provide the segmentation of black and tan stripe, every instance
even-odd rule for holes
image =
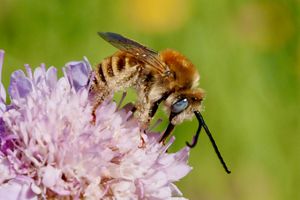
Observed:
[[[103,72],[103,68],[102,63],[99,63],[97,66],[96,70],[97,72],[96,78],[100,80],[98,81],[100,81],[106,84],[106,80]]]
[[[137,65],[138,63],[137,59],[131,56],[127,56],[125,60],[125,68],[128,69]]]
[[[106,63],[104,66],[104,62],[103,65],[104,67],[105,65],[105,69],[104,72],[105,70],[104,74],[106,71],[106,75],[109,77],[114,77],[114,73],[112,65],[112,57],[110,57],[106,59]]]
[[[125,70],[125,60],[126,58],[124,54],[116,54],[118,55],[114,55],[112,58],[112,67],[115,75],[120,74]]]
[[[98,65],[96,69],[97,73],[97,80],[98,82],[102,82],[106,85],[110,85],[109,82],[113,80],[115,84],[116,83],[127,82],[129,81],[139,73],[139,68],[135,68],[138,70],[134,71],[132,67],[136,67],[138,64],[142,65],[144,64],[140,62],[133,56],[124,52],[118,52],[111,56],[106,58],[99,64]]]

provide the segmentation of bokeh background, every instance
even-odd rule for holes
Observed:
[[[22,1],[12,0],[0,0],[0,47],[6,51],[4,70],[2,74],[6,87],[9,82],[9,76],[11,72],[22,67],[25,62],[35,67],[43,62],[47,65],[62,66],[70,60],[79,60],[86,55],[93,65],[116,50],[97,36],[96,31],[111,31],[123,34],[155,49],[173,48],[185,54],[197,67],[201,75],[200,86],[207,91],[204,116],[225,159],[233,174],[227,175],[222,168],[206,135],[202,133],[198,146],[191,151],[190,162],[194,170],[178,184],[185,197],[191,199],[220,200],[279,200],[300,199],[300,99],[299,95],[300,83],[300,62],[299,17],[300,1],[296,0],[258,0],[254,1],[240,0],[129,0],[68,1],[54,0],[49,1],[31,0]],[[185,141],[191,139],[197,128],[197,121],[195,119],[177,127],[175,131],[176,141],[172,150],[180,149],[185,145]],[[161,111],[157,117],[163,118],[164,122],[157,129],[162,131],[166,126],[167,117]],[[127,100],[131,101],[134,97],[130,94]]]

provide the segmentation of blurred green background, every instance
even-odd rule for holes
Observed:
[[[72,60],[79,60],[86,55],[93,65],[116,50],[97,36],[96,31],[111,31],[123,34],[155,49],[173,48],[185,54],[198,68],[201,75],[200,86],[207,91],[204,116],[211,130],[224,158],[232,171],[232,175],[227,175],[222,168],[206,135],[202,133],[198,146],[191,151],[190,163],[193,167],[192,172],[177,184],[186,197],[191,199],[220,200],[279,200],[300,199],[300,99],[299,95],[300,81],[299,1],[285,0],[280,1],[204,0],[126,0],[71,1],[53,0],[49,1],[31,0],[22,1],[12,0],[0,0],[0,47],[6,51],[4,71],[2,75],[6,86],[8,86],[10,73],[28,63],[34,67],[42,63],[59,67]],[[185,145],[185,141],[191,139],[197,128],[197,121],[195,119],[177,127],[175,131],[176,140],[173,150],[181,148]],[[166,121],[167,117],[161,111],[158,115]],[[167,123],[163,123],[158,129],[163,130]]]

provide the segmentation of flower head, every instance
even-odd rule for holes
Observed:
[[[12,74],[8,90],[11,103],[5,104],[6,96],[5,90],[0,80],[0,196],[6,199],[30,199],[47,198],[63,199],[68,198],[79,199],[177,199],[183,195],[173,183],[185,176],[192,169],[187,164],[189,151],[187,147],[175,153],[166,153],[174,138],[165,146],[157,142],[159,134],[155,133],[145,134],[130,112],[120,108],[109,98],[97,108],[95,123],[91,123],[92,117],[92,107],[89,97],[89,77],[92,73],[89,61],[85,57],[83,61],[67,63],[63,69],[64,75],[61,79],[57,77],[57,69],[53,67],[46,69],[44,65],[33,70],[26,64],[26,74],[20,70],[16,71]],[[4,52],[0,50],[0,61],[1,73]]]

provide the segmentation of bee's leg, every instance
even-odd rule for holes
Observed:
[[[176,125],[174,125],[170,122],[166,130],[163,134],[159,141],[159,142],[163,142],[161,143],[165,144],[165,141],[172,132],[175,126]]]
[[[89,98],[91,101],[93,106],[92,111],[92,119],[91,123],[94,124],[95,124],[96,120],[96,111],[99,106],[103,103],[104,99],[110,95],[110,91],[107,88],[103,87],[100,88],[99,86],[93,85],[90,90],[89,93]]]
[[[146,119],[144,123],[144,125],[145,129],[150,130],[154,127],[150,127],[149,126],[151,121],[158,109],[159,105],[161,102],[161,100],[159,100],[151,104],[149,103],[148,109],[143,112],[148,115],[144,117]],[[153,126],[155,127],[156,125]]]
[[[132,115],[136,112],[137,108],[135,107],[137,106],[132,103],[128,103],[121,108],[123,109],[127,112],[132,112]]]
[[[143,129],[147,129],[150,123],[151,119],[149,116],[149,114],[150,104],[145,102],[144,103],[140,102],[138,102],[135,106],[134,110],[135,114],[135,116],[138,120],[138,121],[142,123],[142,127]]]
[[[120,109],[123,102],[127,94],[127,92],[125,91],[123,91],[122,96],[118,104],[117,109],[119,110]]]
[[[150,131],[156,128],[163,120],[160,118],[158,119],[157,119],[155,123],[151,125],[148,129],[148,131]]]
[[[149,116],[150,118],[154,117],[155,114],[158,108],[160,103],[161,103],[162,100],[161,99],[157,101],[152,104],[150,109],[149,110]]]
[[[155,114],[159,106],[162,101],[166,100],[170,93],[171,92],[166,92],[162,94],[160,99],[156,100],[158,101],[153,102],[149,111],[150,111],[149,114],[150,117],[152,118]]]
[[[102,102],[103,101],[97,101],[94,105],[92,111],[92,119],[91,123],[94,124],[95,124],[96,120],[96,110],[98,107]]]
[[[131,110],[131,112],[134,114],[137,110],[137,108],[134,104]]]

